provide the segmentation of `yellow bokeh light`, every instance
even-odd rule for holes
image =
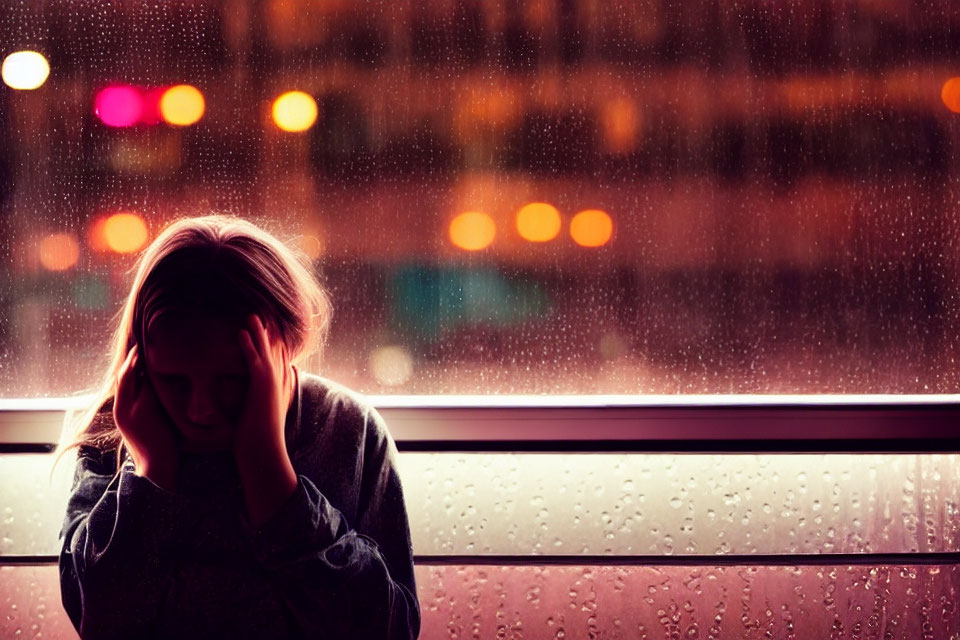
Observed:
[[[0,74],[5,84],[14,89],[23,90],[31,90],[39,88],[48,78],[50,71],[49,63],[43,55],[34,51],[20,51],[8,55],[4,60],[0,69]]]
[[[79,243],[73,235],[65,233],[57,233],[46,236],[41,240],[39,248],[39,259],[42,266],[46,269],[52,271],[64,271],[73,267],[77,264],[79,257]]]
[[[288,132],[301,132],[310,128],[318,118],[318,109],[317,104],[313,97],[301,91],[290,91],[279,96],[274,102],[272,108],[272,116],[274,121],[279,128]]]
[[[598,247],[604,245],[610,240],[613,230],[612,220],[606,212],[599,210],[584,210],[575,215],[571,221],[570,228],[570,235],[577,244],[586,247]]]
[[[132,253],[143,247],[147,240],[148,234],[146,224],[140,216],[132,213],[119,213],[108,217],[103,226],[104,238],[108,247],[118,253]]]
[[[521,237],[532,242],[545,242],[554,239],[559,233],[561,226],[561,218],[558,210],[550,204],[539,202],[524,205],[518,212],[516,218],[516,226]]]
[[[490,216],[481,212],[466,212],[459,215],[451,221],[449,228],[449,236],[454,245],[464,250],[475,251],[486,248],[493,242],[496,231],[496,225]]]
[[[160,113],[163,120],[169,124],[177,126],[188,126],[196,123],[201,119],[205,111],[205,101],[202,93],[195,87],[188,85],[177,85],[166,90],[162,95],[159,102]]]
[[[941,92],[941,97],[943,102],[948,109],[954,113],[960,113],[960,77],[953,77],[946,81],[943,86]]]

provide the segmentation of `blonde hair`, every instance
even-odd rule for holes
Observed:
[[[73,436],[58,447],[57,459],[73,447],[92,448],[101,453],[116,451],[118,470],[126,456],[123,439],[112,418],[112,405],[122,364],[132,346],[144,343],[144,335],[151,319],[166,311],[181,310],[203,312],[237,321],[254,312],[263,319],[269,331],[285,343],[293,363],[300,364],[312,355],[318,355],[325,340],[332,311],[328,297],[311,272],[305,259],[268,232],[240,218],[211,215],[177,220],[164,229],[139,258],[130,292],[121,311],[114,334],[109,366],[89,408],[71,419]]]

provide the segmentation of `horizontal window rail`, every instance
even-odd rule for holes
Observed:
[[[916,565],[931,566],[960,564],[960,552],[937,553],[784,554],[729,554],[645,555],[595,555],[591,556],[571,555],[516,555],[504,556],[482,555],[414,555],[414,564],[429,566],[679,566],[883,566]],[[50,554],[38,555],[12,555],[0,556],[0,566],[39,566],[57,563],[57,556]]]
[[[960,452],[960,395],[940,396],[681,396],[673,397],[569,396],[550,397],[404,396],[370,398],[386,421],[401,451],[528,451],[597,452],[602,451],[659,452]],[[63,433],[65,411],[78,405],[76,400],[0,400],[0,452],[50,451]]]

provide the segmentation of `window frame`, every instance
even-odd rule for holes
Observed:
[[[645,452],[792,453],[833,452],[947,453],[960,451],[960,395],[900,396],[786,396],[367,396],[384,418],[400,451],[444,451]],[[83,398],[42,398],[34,399],[0,399],[0,452],[50,451],[61,438],[67,410],[84,407]]]
[[[960,453],[960,395],[900,396],[729,396],[366,396],[386,421],[400,452],[524,453],[529,452],[563,453],[742,454],[841,453]],[[730,566],[779,565],[841,566],[883,564],[941,565],[960,562],[959,550],[943,552],[788,554],[549,555],[416,555],[418,565],[569,565]],[[82,398],[40,398],[36,399],[0,399],[0,454],[49,453],[62,435],[67,410],[87,407]],[[0,556],[0,565],[43,565],[56,561],[52,556]]]

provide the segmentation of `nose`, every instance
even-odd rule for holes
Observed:
[[[201,387],[194,387],[190,395],[187,410],[187,416],[190,421],[199,425],[214,425],[218,420],[218,411],[212,395],[208,390]]]

